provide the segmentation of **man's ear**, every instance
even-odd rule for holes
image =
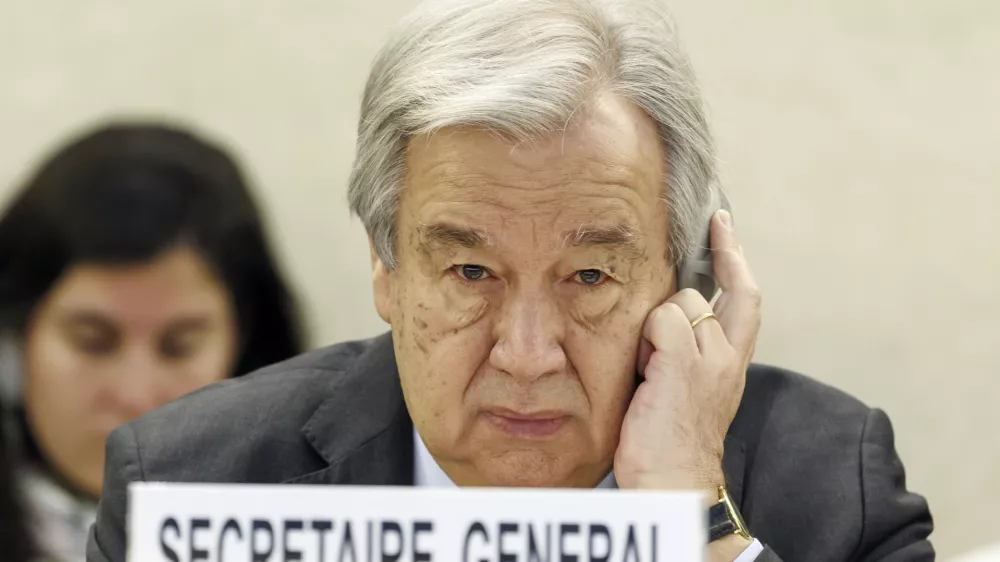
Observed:
[[[390,272],[376,252],[373,242],[369,239],[370,256],[372,267],[373,292],[375,307],[378,314],[383,321],[391,325],[391,316],[390,311],[391,295]]]

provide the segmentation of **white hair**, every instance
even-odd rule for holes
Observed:
[[[404,20],[375,59],[364,94],[358,133],[356,157],[351,175],[348,196],[351,210],[362,219],[378,256],[390,271],[395,268],[396,216],[408,138],[455,126],[473,126],[524,141],[565,130],[576,109],[607,92],[637,105],[658,123],[668,162],[663,194],[670,218],[669,255],[674,265],[688,255],[696,244],[700,221],[707,221],[706,208],[716,176],[714,148],[690,64],[679,45],[671,17],[657,0],[440,0],[422,3]]]

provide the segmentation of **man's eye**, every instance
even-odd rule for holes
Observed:
[[[584,270],[580,270],[574,274],[574,279],[581,284],[591,286],[597,286],[602,284],[608,278],[607,274],[600,270],[596,269],[588,269]]]
[[[453,270],[462,278],[468,281],[479,281],[489,277],[490,274],[486,268],[482,266],[469,264],[463,264],[461,265],[454,266]]]

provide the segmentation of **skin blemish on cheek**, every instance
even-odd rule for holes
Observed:
[[[400,321],[394,323],[393,327],[395,333],[395,337],[398,337],[400,341],[406,341],[406,330],[405,317],[400,313]]]
[[[420,318],[416,318],[414,323],[416,327],[413,334],[413,341],[417,348],[423,353],[428,353],[429,345],[435,345],[440,338],[431,333],[426,330],[427,323]]]

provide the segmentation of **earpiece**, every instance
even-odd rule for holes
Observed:
[[[699,223],[700,228],[696,234],[697,244],[690,256],[681,262],[677,268],[677,277],[678,289],[692,288],[698,291],[709,303],[714,298],[718,289],[718,284],[714,276],[710,238],[710,231],[711,219],[718,210],[723,209],[731,212],[729,200],[720,187],[714,185],[711,190],[711,201],[706,208],[707,213]]]

